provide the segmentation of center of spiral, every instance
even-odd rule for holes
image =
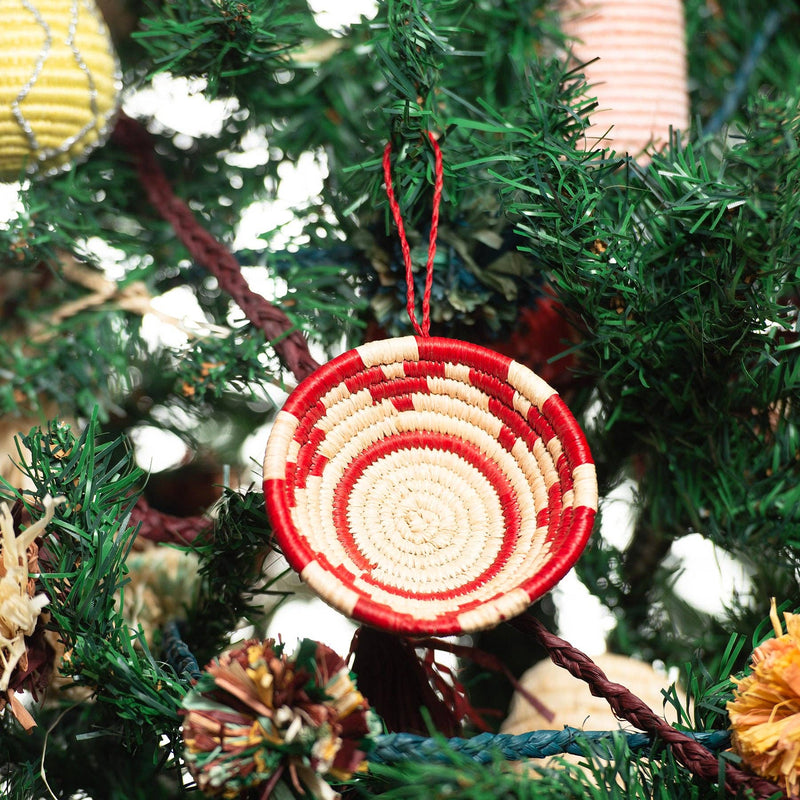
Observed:
[[[417,495],[401,504],[398,515],[398,519],[401,535],[410,543],[415,545],[430,544],[437,546],[443,543],[454,533],[453,526],[447,524],[447,520],[431,506],[430,497]]]

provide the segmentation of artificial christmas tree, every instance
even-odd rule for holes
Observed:
[[[443,797],[708,797],[792,793],[797,785],[795,623],[765,616],[773,595],[781,611],[797,611],[800,537],[797,326],[800,229],[800,77],[794,4],[685,2],[685,41],[664,47],[686,61],[691,113],[630,146],[613,144],[614,102],[593,85],[591,38],[571,30],[563,4],[538,0],[387,0],[341,30],[329,32],[306,0],[137,2],[103,2],[122,70],[122,104],[108,141],[56,174],[26,177],[0,231],[0,405],[4,430],[17,423],[14,484],[3,485],[3,573],[0,598],[4,711],[0,733],[0,787],[8,798],[265,796]],[[688,697],[667,690],[673,725],[550,629],[559,622],[548,595],[523,612],[574,563],[578,577],[614,619],[608,649],[675,669]],[[544,656],[585,682],[633,731],[540,730],[497,735],[517,675]],[[749,586],[713,615],[676,591],[672,544],[698,534],[747,567]],[[283,545],[290,564],[335,582],[309,584],[361,622],[351,658],[304,639],[303,622],[276,632],[269,623],[276,606],[309,590],[284,575]],[[163,585],[151,560],[166,548],[186,550],[180,593]],[[610,501],[619,485],[632,486],[631,529],[625,537],[608,528]],[[281,223],[275,206],[288,187],[309,181],[311,163],[321,184]],[[408,433],[397,426],[419,405],[424,420],[398,466],[382,452]],[[585,766],[518,770],[508,761],[574,753]],[[202,103],[199,118],[170,117],[158,89]],[[147,475],[154,436],[175,470]],[[587,133],[600,108],[610,137],[594,145]],[[772,710],[747,692],[760,681],[775,693]],[[528,566],[508,586],[491,583],[514,562]],[[387,340],[406,342],[402,357],[379,358]],[[459,409],[446,431],[432,424],[450,404]],[[488,531],[489,566],[469,533]],[[547,720],[549,701],[517,687]],[[396,466],[417,492],[406,505]],[[270,426],[279,438],[261,471]],[[601,524],[593,526],[596,470]],[[327,463],[351,480],[345,493]],[[779,719],[763,741],[757,725]],[[759,720],[740,718],[754,701]],[[754,679],[744,675],[756,646]]]

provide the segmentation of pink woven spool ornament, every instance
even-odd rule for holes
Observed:
[[[621,154],[627,153],[645,162],[649,158],[642,153],[649,145],[662,146],[669,141],[670,129],[685,130],[689,125],[689,110],[684,11],[682,0],[561,0],[560,7],[563,31],[571,40],[574,61],[587,64],[584,70],[591,95],[597,97],[598,107],[590,116],[591,125],[586,132],[586,148],[608,147]]]
[[[410,257],[391,183],[388,147],[384,162],[387,190],[403,247],[409,290],[409,314],[418,335],[367,343],[336,358],[301,382],[278,414],[267,447],[264,465],[265,498],[276,539],[291,566],[329,604],[358,621],[389,631],[411,635],[454,634],[488,628],[517,615],[548,590],[569,570],[584,548],[593,526],[598,503],[595,470],[585,437],[556,391],[525,366],[481,346],[430,336],[430,287],[441,186],[441,163],[438,145],[431,139],[437,158],[437,179],[421,326],[415,317]]]

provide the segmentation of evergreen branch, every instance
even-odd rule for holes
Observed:
[[[703,663],[696,659],[686,669],[686,706],[691,709],[692,719],[682,704],[674,702],[672,704],[683,718],[684,724],[704,726],[728,724],[726,705],[733,697],[733,684],[730,677],[740,670],[742,661],[745,636],[735,634],[730,636],[727,644],[720,654],[715,656],[711,665]]]
[[[0,782],[6,800],[30,800],[34,795],[34,790],[37,788],[38,766],[34,761],[16,764],[13,772],[6,777],[0,764]]]
[[[723,4],[711,10],[705,0],[686,0],[685,15],[687,23],[687,44],[692,105],[693,110],[701,122],[717,116],[717,123],[729,122],[734,130],[747,115],[745,93],[779,96],[793,93],[798,81],[797,46],[793,35],[797,22],[797,4],[791,0],[779,0],[766,6],[759,0],[743,0],[733,5]],[[775,22],[776,13],[783,19],[776,31],[769,31]]]
[[[454,48],[448,44],[445,30],[436,26],[431,10],[433,3],[424,8],[421,0],[389,0],[387,13],[388,23],[386,44],[379,40],[376,46],[376,52],[384,66],[387,81],[396,91],[397,96],[407,110],[399,109],[401,116],[410,113],[410,107],[419,105],[424,109],[430,109],[428,101],[435,88],[445,55],[452,55]],[[435,5],[445,13],[451,1]]]
[[[0,293],[4,294],[0,315],[0,325],[5,345],[0,352],[0,413],[30,412],[56,405],[90,416],[98,403],[101,417],[105,417],[126,386],[128,366],[144,349],[137,318],[148,306],[148,298],[141,286],[120,286],[101,277],[100,273],[80,265],[67,253],[54,249],[55,242],[49,240],[32,249],[36,255],[48,254],[49,261],[30,264],[24,259],[0,277]],[[26,253],[29,247],[26,241],[20,252]],[[27,235],[36,236],[35,232],[27,229]]]
[[[222,650],[229,634],[244,620],[254,622],[264,615],[263,609],[252,601],[258,596],[268,594],[284,597],[289,593],[273,591],[270,587],[280,576],[273,579],[265,578],[262,572],[263,563],[273,547],[270,525],[266,515],[263,494],[254,492],[241,493],[225,490],[218,507],[213,530],[201,533],[194,541],[192,547],[199,557],[201,581],[195,606],[189,610],[182,632],[188,648],[200,664],[205,664]]]
[[[741,63],[734,79],[731,89],[724,98],[723,102],[704,128],[704,133],[709,136],[715,136],[738,107],[759,60],[779,28],[785,15],[783,9],[775,8],[770,8],[764,17],[762,25],[751,45],[750,49]]]
[[[59,704],[45,705],[37,710],[39,725],[28,735],[21,735],[9,725],[7,716],[0,721],[0,783],[4,798],[8,796],[21,800],[86,797],[125,800],[176,800],[197,796],[183,789],[180,763],[162,746],[157,732],[131,747],[119,723],[109,712],[110,706],[102,703],[83,702],[65,708]]]
[[[280,371],[275,358],[271,366],[267,357],[268,343],[263,333],[248,323],[228,332],[227,336],[215,336],[199,338],[176,353],[175,380],[178,390],[193,403],[210,402],[221,399],[227,394],[234,393],[242,399],[265,401],[267,385],[286,387],[269,373]]]
[[[78,438],[66,424],[51,423],[45,431],[35,430],[21,440],[29,454],[23,468],[36,489],[19,497],[41,498],[48,494],[66,498],[55,516],[43,551],[41,581],[50,601],[48,608],[54,626],[67,651],[65,670],[76,684],[90,687],[101,701],[109,704],[125,725],[126,735],[139,742],[154,731],[167,734],[173,741],[177,735],[178,709],[185,689],[171,669],[165,669],[152,656],[141,632],[131,631],[123,618],[121,597],[127,580],[125,562],[136,534],[128,522],[142,476],[123,440],[100,441],[96,413]]]
[[[328,346],[340,343],[343,335],[348,341],[357,337],[364,326],[363,317],[368,302],[352,265],[358,260],[358,254],[353,247],[340,243],[326,247],[321,243],[304,248],[295,253],[286,250],[269,254],[241,251],[236,255],[243,264],[268,266],[274,276],[286,282],[285,292],[278,292],[274,301],[314,340]]]
[[[785,346],[796,310],[785,290],[797,268],[797,251],[787,252],[786,241],[798,242],[798,198],[788,187],[796,184],[798,165],[797,133],[800,122],[793,99],[758,102],[743,138],[717,161],[709,147],[674,144],[666,153],[654,156],[650,169],[612,173],[601,154],[585,154],[549,131],[558,131],[569,118],[554,102],[539,135],[511,142],[524,161],[520,173],[505,175],[499,163],[493,172],[506,183],[526,251],[547,268],[558,296],[584,328],[582,367],[591,370],[603,407],[603,427],[594,441],[602,470],[612,431],[625,428],[624,447],[617,436],[608,459],[609,478],[621,473],[632,453],[647,454],[642,491],[647,507],[642,518],[655,520],[660,532],[680,536],[690,527],[704,531],[733,551],[744,543],[741,533],[758,508],[759,527],[783,544],[798,539],[797,493],[765,464],[770,458],[793,474],[797,469],[784,445],[796,425],[796,414],[783,405],[794,387],[792,363],[781,364],[776,351]],[[775,407],[784,413],[765,421]]]
[[[284,0],[256,3],[227,0],[216,2],[209,0],[183,0],[150,6],[150,16],[141,19],[141,29],[132,35],[152,60],[152,74],[164,71],[177,75],[201,76],[207,79],[207,96],[213,98],[220,94],[233,94],[240,90],[242,79],[256,71],[265,76],[288,65],[288,52],[300,43],[307,18],[292,9],[292,4]]]
[[[393,800],[416,798],[431,800],[554,800],[589,798],[612,800],[647,797],[656,800],[710,800],[719,796],[716,788],[704,788],[690,780],[688,774],[672,757],[668,750],[641,756],[632,752],[624,735],[616,732],[610,736],[605,754],[599,757],[590,743],[584,741],[578,765],[556,758],[553,764],[537,764],[530,769],[511,770],[500,752],[490,751],[488,758],[478,761],[451,748],[447,740],[440,738],[438,755],[430,760],[382,764],[370,762],[369,774],[352,782],[362,797],[377,797]]]

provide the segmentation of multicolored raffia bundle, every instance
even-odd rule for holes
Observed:
[[[185,755],[188,766],[204,794],[232,798],[249,788],[264,786],[262,796],[268,797],[280,778],[286,778],[303,794],[303,786],[313,797],[328,800],[338,796],[325,779],[346,780],[361,766],[366,754],[360,746],[369,732],[367,703],[355,687],[344,661],[327,646],[304,639],[293,659],[284,655],[283,646],[272,641],[249,640],[214,660],[202,672],[183,702]]]
[[[0,503],[0,712],[8,705],[20,724],[27,729],[35,727],[35,721],[15,693],[28,689],[36,693],[38,680],[51,672],[50,658],[43,653],[49,648],[42,637],[41,614],[50,599],[42,592],[37,592],[37,582],[35,577],[39,570],[39,549],[35,539],[43,535],[53,517],[56,506],[63,502],[63,498],[54,499],[48,495],[43,500],[43,516],[18,535],[15,531],[14,519],[6,503]]]
[[[575,562],[591,533],[597,502],[595,471],[583,434],[556,392],[528,369],[487,349],[445,338],[407,337],[369,343],[338,357],[305,381],[291,396],[275,422],[264,462],[265,491],[277,539],[290,564],[331,605],[360,621],[396,632],[449,634],[488,628],[516,615],[555,584]]]
[[[116,109],[120,83],[119,68],[107,28],[93,0],[12,0],[3,4],[3,23],[0,32],[0,180],[16,180],[24,173],[50,173],[60,169],[104,140]]]

